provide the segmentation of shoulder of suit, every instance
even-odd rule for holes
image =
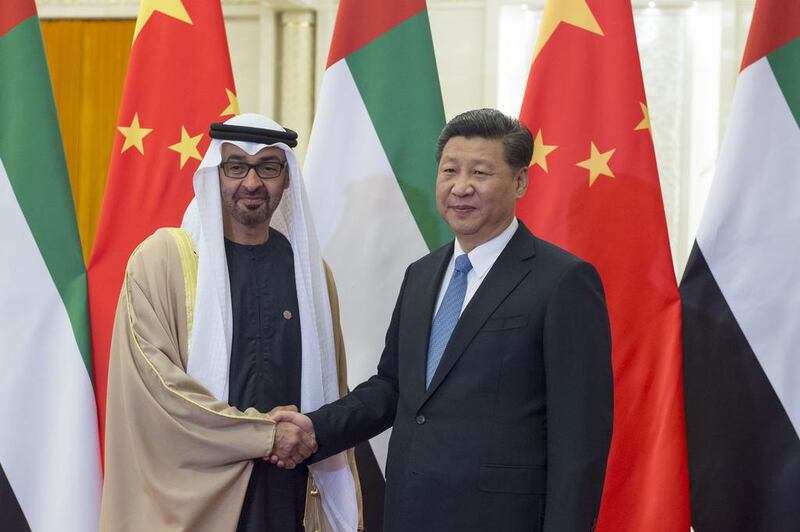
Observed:
[[[537,258],[549,261],[567,268],[579,263],[587,263],[589,262],[568,251],[563,248],[541,238],[534,236],[536,248],[536,254]]]

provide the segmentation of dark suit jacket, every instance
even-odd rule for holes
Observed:
[[[532,235],[522,223],[462,313],[428,390],[425,386],[426,358],[434,306],[453,248],[452,242],[408,266],[392,318],[377,374],[338,401],[310,414],[320,448],[314,459],[324,458],[369,438],[393,425],[386,470],[385,532],[452,531],[505,531],[587,532],[592,529],[599,507],[612,429],[613,394],[609,326],[601,280],[592,265]]]

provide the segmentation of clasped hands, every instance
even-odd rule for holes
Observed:
[[[276,427],[273,447],[269,456],[262,458],[281,468],[291,469],[304,461],[318,449],[313,424],[310,418],[300,413],[295,405],[274,407],[268,414],[276,423]]]

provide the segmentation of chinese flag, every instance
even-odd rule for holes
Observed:
[[[549,0],[546,6],[520,116],[535,137],[528,192],[518,205],[518,215],[534,232],[596,265],[603,280],[611,320],[615,395],[614,429],[597,531],[686,532],[689,528],[689,500],[681,367],[681,308],[671,255],[635,35],[630,0]]]
[[[136,25],[104,199],[88,271],[90,312],[97,400],[101,427],[101,442],[104,432],[108,361],[113,321],[127,259],[135,247],[158,227],[179,225],[184,211],[193,195],[192,176],[209,142],[207,134],[211,122],[220,121],[239,113],[222,14],[219,0],[142,0]]]

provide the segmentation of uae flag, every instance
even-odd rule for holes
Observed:
[[[136,25],[107,183],[92,254],[88,265],[90,310],[98,408],[103,434],[109,351],[114,317],[125,267],[131,253],[137,245],[159,227],[180,225],[183,213],[193,195],[192,177],[209,142],[208,133],[210,123],[224,120],[239,113],[222,14],[219,0],[142,0]]]
[[[425,0],[341,0],[312,130],[304,171],[312,213],[323,253],[336,278],[341,306],[342,325],[348,356],[348,378],[353,387],[374,374],[384,343],[384,337],[407,265],[453,237],[436,210],[434,196],[436,168],[435,144],[445,120]],[[372,440],[373,457],[368,445],[356,449],[365,502],[365,518],[367,530],[381,530],[383,478],[380,468],[385,467],[388,432]]]
[[[597,531],[687,532],[689,525],[689,505],[681,365],[681,305],[672,261],[634,29],[630,0],[549,0],[546,6],[520,116],[535,137],[528,192],[518,205],[518,214],[537,235],[565,248],[595,265],[602,277],[610,316],[614,378],[614,428]]]
[[[0,7],[0,199],[0,361],[0,528],[5,531],[96,531],[98,523],[101,476],[88,321],[86,275],[57,115],[34,0],[2,0]]]
[[[795,0],[757,0],[732,106],[732,113],[717,169],[694,246],[681,285],[684,316],[684,370],[692,516],[695,532],[735,531],[772,532],[800,530],[800,306],[800,40],[800,3]]]

